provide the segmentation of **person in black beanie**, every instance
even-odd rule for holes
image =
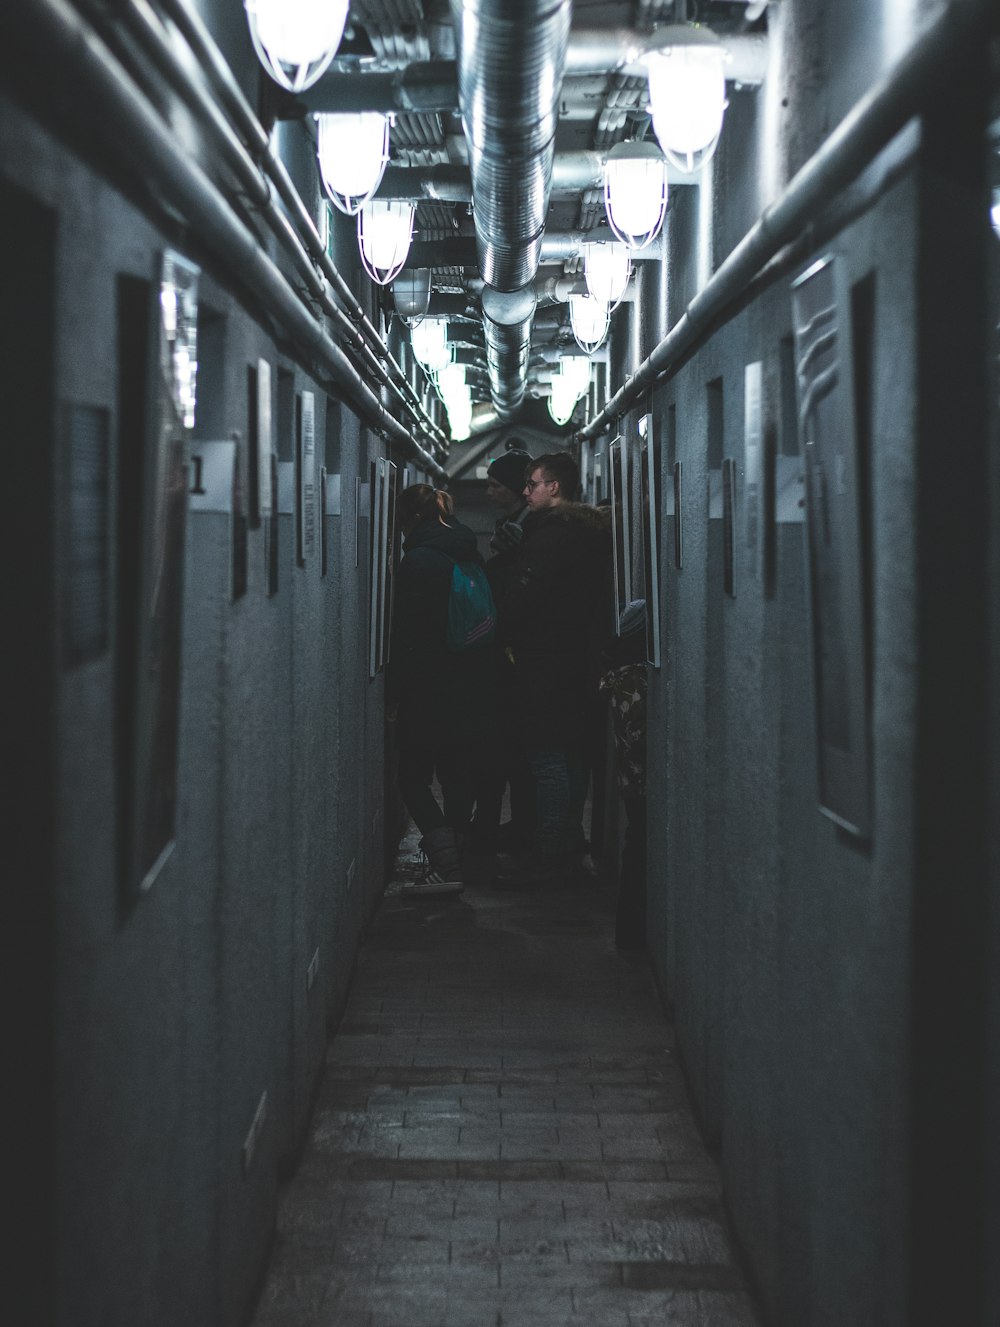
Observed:
[[[523,521],[529,510],[523,496],[526,472],[533,459],[516,438],[510,438],[505,451],[493,460],[487,471],[487,499],[502,512],[496,523],[485,568],[497,607],[501,611],[521,542]],[[497,780],[493,798],[478,806],[472,828],[473,836],[481,849],[491,855],[499,846],[508,851],[525,847],[530,840],[534,824],[534,798],[530,772],[520,746],[502,738],[502,748],[497,754]],[[516,716],[513,712],[513,686],[509,661],[500,660],[500,708],[503,716],[502,731],[508,735],[516,730]],[[504,789],[510,785],[510,820],[499,826]]]
[[[492,462],[487,471],[487,499],[503,512],[496,523],[490,546],[491,557],[486,561],[495,602],[499,603],[503,595],[506,580],[520,545],[523,521],[528,511],[523,495],[525,476],[533,458],[514,440],[510,440],[506,451]]]

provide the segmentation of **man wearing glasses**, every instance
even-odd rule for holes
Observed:
[[[500,632],[512,663],[520,737],[533,778],[536,822],[530,849],[501,870],[499,887],[558,887],[572,882],[582,848],[580,825],[586,789],[589,714],[595,702],[599,654],[610,625],[611,543],[606,514],[576,501],[580,476],[574,459],[564,452],[537,457],[530,467],[522,493],[530,512],[523,523],[524,535],[500,614]]]

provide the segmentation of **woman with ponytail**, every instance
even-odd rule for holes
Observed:
[[[399,753],[399,786],[408,811],[422,835],[421,844],[430,864],[426,875],[402,888],[405,895],[456,893],[463,889],[459,836],[466,830],[479,787],[495,776],[489,766],[496,743],[496,653],[492,643],[458,651],[448,641],[449,600],[456,563],[483,565],[473,532],[454,518],[451,496],[424,483],[406,487],[396,501],[397,522],[404,537],[403,556],[396,576],[392,646],[387,676],[387,703],[396,716],[396,743]],[[435,775],[442,790],[444,807],[437,802],[432,786]]]

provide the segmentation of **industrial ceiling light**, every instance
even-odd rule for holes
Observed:
[[[244,0],[252,40],[259,59],[274,80],[289,91],[300,92],[312,86],[328,67],[340,43],[348,12],[349,0]]]
[[[580,355],[567,355],[562,358],[560,363],[558,376],[570,384],[578,399],[586,394],[590,384],[591,374],[591,361],[588,356]]]
[[[390,133],[390,117],[376,112],[318,113],[318,158],[321,176],[327,194],[338,209],[348,215],[356,215],[377,191],[389,159]]]
[[[609,324],[609,310],[605,304],[591,295],[572,295],[569,300],[571,325],[577,343],[587,356],[601,345],[607,333]]]
[[[602,302],[611,310],[617,307],[624,295],[632,270],[632,265],[628,247],[623,243],[615,241],[606,243],[588,242],[583,245],[585,278],[589,293]]]
[[[392,282],[404,268],[410,247],[415,206],[412,202],[372,200],[366,203],[358,214],[358,239],[363,264],[371,279],[382,286]]]
[[[449,362],[436,373],[436,384],[440,395],[447,407],[452,400],[464,398],[470,391],[466,381],[466,370],[463,364]]]
[[[469,436],[471,429],[472,406],[471,393],[470,389],[463,384],[462,389],[453,392],[446,403],[450,433],[453,441],[462,441]]]
[[[604,185],[605,205],[609,224],[619,240],[631,250],[639,250],[646,247],[659,232],[666,211],[667,197],[666,161],[655,143],[636,141],[617,144],[608,152],[604,169]]]
[[[410,336],[413,353],[420,364],[429,372],[436,372],[444,368],[451,360],[451,350],[447,336],[447,325],[444,320],[436,318],[427,318],[411,327]]]
[[[569,422],[579,398],[574,389],[572,382],[559,373],[555,373],[552,378],[551,389],[547,404],[550,415],[557,425],[562,426]]]
[[[727,52],[715,34],[704,28],[673,26],[662,30],[653,38],[653,49],[647,48],[645,59],[648,76],[649,99],[654,133],[668,161],[682,172],[691,173],[706,163],[714,153],[721,131],[726,102],[724,66]]]

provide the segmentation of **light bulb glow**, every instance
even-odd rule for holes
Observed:
[[[715,150],[721,130],[726,103],[724,70],[725,52],[722,45],[674,45],[649,54],[646,59],[650,104],[654,133],[668,160],[679,169],[690,173],[706,162]]]
[[[252,40],[259,59],[273,79],[289,91],[300,92],[313,85],[329,65],[340,43],[347,17],[349,0],[246,0],[245,5]]]
[[[398,200],[386,201],[374,200],[366,203],[358,214],[358,239],[363,264],[371,279],[381,285],[390,284],[399,274],[405,265],[411,242],[414,204]]]
[[[442,319],[426,318],[411,328],[410,333],[412,350],[419,363],[430,372],[436,372],[444,368],[451,360],[451,351],[447,336],[447,325]]]
[[[568,384],[578,398],[582,397],[589,389],[591,374],[591,362],[588,356],[581,355],[569,355],[562,358],[560,362],[559,374],[554,376],[553,382],[558,377]]]
[[[575,339],[585,354],[590,354],[600,346],[607,334],[609,323],[609,312],[606,305],[590,295],[572,295],[569,300],[571,324]]]
[[[569,422],[579,398],[574,391],[572,384],[560,374],[555,374],[552,379],[551,394],[548,399],[548,409],[551,416],[556,423],[561,426]]]
[[[465,365],[450,362],[437,372],[436,377],[437,387],[443,401],[448,406],[452,400],[461,398],[469,394],[470,390],[466,383]]]
[[[609,153],[604,170],[605,206],[609,224],[619,240],[630,250],[644,249],[660,231],[666,210],[668,192],[665,159],[652,145],[643,143],[620,144]]]
[[[617,307],[624,295],[632,270],[628,246],[620,242],[601,243],[589,242],[583,245],[585,278],[589,293],[612,309]]]
[[[446,404],[450,432],[453,440],[460,441],[468,437],[471,429],[472,403],[470,390],[466,385],[463,390],[454,394]]]
[[[327,194],[338,209],[348,215],[356,215],[377,191],[389,159],[390,131],[389,117],[376,112],[318,114],[318,158],[321,176]]]

